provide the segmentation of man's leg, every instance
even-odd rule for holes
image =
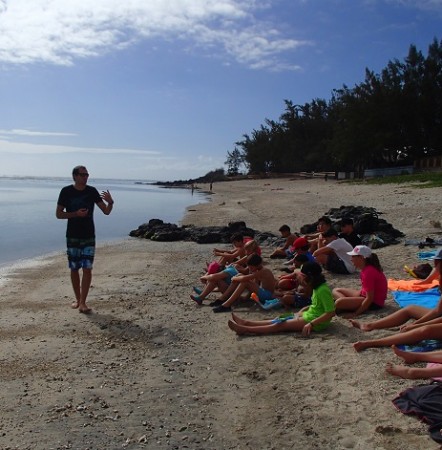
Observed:
[[[76,300],[76,301],[72,303],[72,308],[78,308],[80,303],[81,297],[80,279],[79,270],[76,270],[72,269],[71,272],[71,281],[75,296]]]
[[[89,269],[83,268],[83,272],[81,282],[81,292],[79,304],[79,311],[83,313],[87,313],[91,311],[91,309],[87,306],[86,302],[92,279],[92,269]]]

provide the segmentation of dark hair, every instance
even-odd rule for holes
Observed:
[[[337,231],[332,227],[323,233],[323,237],[331,237],[336,236],[337,238],[338,234]]]
[[[262,257],[256,254],[251,254],[247,259],[247,265],[253,266],[256,267],[262,264]]]
[[[325,216],[323,216],[318,219],[318,222],[322,222],[326,224],[331,226],[332,225],[332,221],[329,217]]]
[[[369,265],[374,267],[381,272],[383,272],[383,269],[381,265],[378,256],[376,255],[378,254],[372,253],[370,257],[364,258],[365,260],[366,265]]]
[[[340,226],[352,225],[353,227],[354,223],[354,222],[352,218],[348,217],[343,217],[340,222]]]
[[[302,266],[301,271],[305,276],[306,274],[307,282],[313,287],[311,288],[315,289],[326,282],[324,275],[322,273],[322,268],[318,263],[314,262],[307,262]]]
[[[283,225],[279,228],[280,233],[281,232],[285,231],[289,232],[291,231],[289,226],[285,224]]]
[[[230,240],[232,241],[230,242],[242,241],[244,239],[244,235],[242,233],[238,232],[232,235]]]
[[[307,263],[309,260],[307,256],[308,255],[302,254],[296,254],[294,257],[294,261],[296,261],[300,263]]]
[[[78,175],[81,168],[82,169],[86,169],[86,167],[82,165],[77,165],[79,166],[75,166],[72,171],[72,175],[73,177]]]

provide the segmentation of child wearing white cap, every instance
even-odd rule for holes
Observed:
[[[352,251],[347,253],[350,256],[355,267],[360,270],[361,288],[360,290],[344,288],[335,288],[332,293],[335,300],[336,311],[351,311],[349,318],[357,316],[368,310],[376,310],[383,307],[386,299],[388,288],[388,284],[377,256],[370,248],[364,245],[356,245]]]

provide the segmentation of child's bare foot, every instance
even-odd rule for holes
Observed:
[[[232,320],[236,323],[240,325],[245,325],[246,321],[243,319],[242,319],[239,317],[234,313],[232,313]]]
[[[369,345],[364,341],[360,341],[353,343],[353,346],[356,351],[359,352],[366,349],[367,348],[369,348]]]
[[[394,353],[399,357],[403,359],[405,363],[410,364],[417,362],[419,359],[417,354],[412,352],[409,352],[401,350],[394,345],[391,346],[391,347]]]
[[[394,376],[396,376],[402,378],[407,378],[408,368],[404,366],[400,365],[395,365],[391,363],[387,363],[386,368],[386,372]]]
[[[350,319],[349,318],[349,322],[353,325],[352,326],[361,330],[362,331],[371,331],[372,329],[372,327],[367,323],[362,323],[356,320]]]
[[[79,308],[79,303],[80,302],[76,301],[71,304],[71,308],[75,309]]]
[[[90,308],[86,305],[81,305],[83,306],[79,306],[79,312],[84,314],[88,314],[92,313],[92,309]]]
[[[238,335],[245,334],[245,332],[240,324],[237,323],[232,320],[229,320],[228,323],[229,328],[237,333]]]

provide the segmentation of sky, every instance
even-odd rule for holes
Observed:
[[[195,178],[225,166],[227,155],[243,137],[264,124],[266,119],[278,120],[285,108],[284,99],[303,105],[316,98],[330,100],[333,89],[359,84],[364,80],[366,67],[378,74],[392,59],[404,60],[412,43],[426,55],[433,38],[442,40],[442,0],[80,0],[0,0],[0,176],[70,176],[73,166],[85,165],[94,178],[171,181]]]

